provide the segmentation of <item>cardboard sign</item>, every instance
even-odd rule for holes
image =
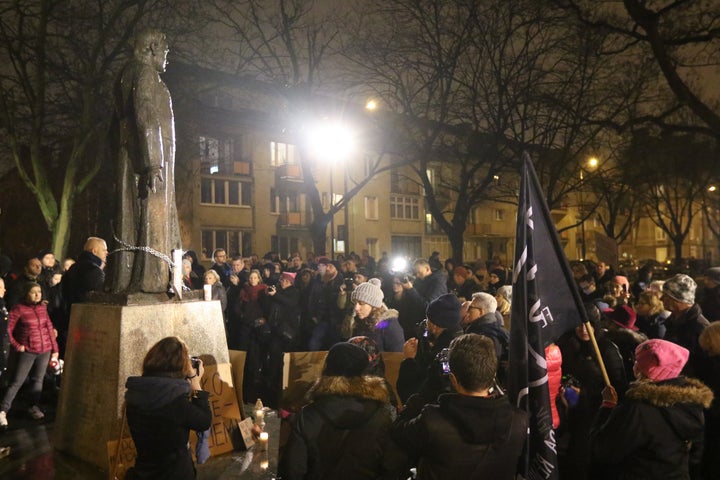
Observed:
[[[252,433],[253,421],[251,417],[246,418],[238,424],[242,439],[244,443],[246,449],[250,449],[255,443]]]
[[[126,437],[121,440],[118,451],[118,440],[114,440],[107,442],[107,447],[109,467],[109,480],[124,480],[126,471],[131,467],[134,466],[137,454],[134,443],[131,437]],[[126,424],[125,432],[129,432]],[[112,471],[115,467],[115,472]],[[116,465],[116,458],[118,459]]]

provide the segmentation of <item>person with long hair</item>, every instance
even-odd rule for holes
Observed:
[[[20,388],[29,376],[31,387],[31,406],[28,413],[34,420],[40,420],[44,418],[44,412],[39,408],[44,378],[50,359],[57,360],[59,351],[54,330],[46,306],[42,301],[42,293],[41,286],[35,282],[27,282],[22,287],[22,301],[14,306],[9,313],[7,330],[12,349],[17,353],[15,371],[11,381],[0,403],[0,428],[6,428],[8,424],[7,419],[7,414]]]
[[[202,390],[200,380],[205,371],[201,359],[193,359],[198,363],[193,366],[186,344],[177,337],[166,337],[154,344],[143,359],[142,376],[128,377],[126,384],[126,395],[127,421],[137,452],[135,466],[129,471],[125,478],[135,480],[149,479],[158,480],[191,480],[196,478],[196,472],[188,445],[189,430],[204,431],[211,427],[212,415],[209,404],[209,393]]]
[[[647,290],[640,293],[635,308],[637,315],[636,327],[650,339],[655,338],[663,338],[665,334],[666,330],[664,322],[670,312],[665,311],[659,294],[651,290]]]
[[[352,331],[352,336],[366,336],[372,338],[380,352],[402,352],[404,341],[403,329],[399,324],[397,311],[387,309],[383,302],[383,293],[381,289],[381,280],[374,278],[357,286],[353,291],[351,297],[355,305],[354,309],[355,315]]]

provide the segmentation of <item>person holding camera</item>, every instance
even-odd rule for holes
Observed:
[[[268,323],[270,328],[270,334],[266,344],[256,346],[263,351],[260,356],[262,374],[259,379],[259,396],[267,406],[273,409],[279,408],[282,389],[283,357],[286,351],[294,351],[300,328],[300,313],[299,308],[300,292],[294,285],[296,274],[291,272],[282,272],[278,283],[279,287],[271,286],[267,288],[267,299],[269,303]]]
[[[417,479],[448,479],[452,478],[473,479],[485,478],[513,480],[522,454],[528,427],[527,413],[510,404],[507,398],[493,388],[497,363],[494,343],[485,336],[474,334],[464,334],[452,340],[447,354],[448,376],[455,393],[440,394],[437,401],[426,405],[419,414],[406,409],[402,412],[393,426],[391,436],[395,442],[409,457],[411,465],[417,466]]]
[[[142,376],[129,377],[126,383],[127,390],[125,395],[128,425],[137,451],[135,466],[128,471],[125,478],[129,480],[151,479],[156,480],[191,480],[196,478],[196,471],[188,445],[189,430],[204,431],[210,428],[212,417],[209,402],[209,393],[202,390],[200,379],[204,373],[203,362],[198,358],[190,357],[185,343],[177,337],[166,337],[154,344],[143,359]]]
[[[418,337],[412,338],[406,341],[403,347],[403,355],[404,359],[401,363],[396,388],[402,402],[406,403],[413,394],[420,393],[422,398],[422,404],[435,400],[442,389],[443,382],[438,378],[439,367],[437,366],[436,357],[443,349],[448,347],[452,339],[462,334],[461,318],[460,313],[461,305],[456,295],[448,293],[440,296],[428,305],[426,313],[427,318],[425,331]]]

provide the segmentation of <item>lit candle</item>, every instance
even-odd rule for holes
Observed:
[[[267,432],[261,432],[259,436],[259,451],[267,451],[268,446],[268,442],[269,436]]]
[[[175,289],[176,293],[181,300],[182,297],[182,275],[183,271],[182,266],[182,259],[183,253],[182,249],[174,249],[173,252],[173,285]]]
[[[264,413],[265,413],[263,409],[258,409],[260,410],[256,410],[255,415],[256,415],[255,420],[256,425],[263,425],[264,423]]]
[[[208,301],[212,300],[212,286],[210,285],[205,285],[203,286],[204,296],[204,301]]]
[[[266,460],[264,460],[260,462],[260,468],[263,470],[267,470],[269,467],[269,462]]]

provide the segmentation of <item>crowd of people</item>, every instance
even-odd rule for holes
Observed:
[[[247,351],[242,389],[246,404],[260,399],[269,407],[290,412],[290,436],[280,455],[283,478],[333,478],[342,471],[354,478],[400,478],[413,467],[418,478],[478,478],[492,472],[491,478],[513,478],[521,455],[528,418],[510,405],[503,393],[508,376],[512,292],[510,271],[499,260],[458,265],[440,261],[437,254],[398,267],[385,255],[377,261],[366,252],[333,258],[295,253],[285,260],[274,254],[229,257],[224,249],[216,249],[207,270],[191,249],[183,257],[183,287],[195,291],[209,284],[212,298],[221,303],[229,349]],[[678,478],[720,478],[720,462],[714,453],[720,446],[720,414],[716,397],[720,388],[720,266],[704,272],[702,289],[689,275],[680,274],[654,282],[650,269],[642,269],[630,278],[604,263],[572,262],[572,270],[589,319],[545,349],[561,478],[661,478],[641,472],[669,472],[671,462]],[[7,426],[7,412],[27,376],[31,385],[31,417],[43,418],[38,399],[47,362],[63,357],[71,304],[86,301],[89,292],[102,290],[107,248],[104,240],[90,237],[77,261],[58,262],[49,251],[27,261],[20,275],[13,275],[10,260],[0,257],[0,294],[6,332],[0,367],[5,369],[11,356],[14,366],[1,374],[7,387],[0,403],[0,426]],[[323,373],[304,402],[289,404],[282,396],[283,354],[292,351],[329,351]],[[399,352],[403,358],[394,386],[384,376],[383,352]],[[607,373],[606,381],[592,345],[593,333]],[[176,373],[188,369],[186,364],[174,366]]]

